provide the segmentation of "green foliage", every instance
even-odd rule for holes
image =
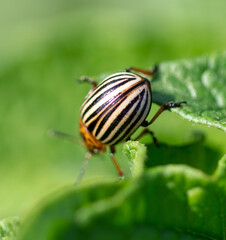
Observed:
[[[146,159],[146,147],[138,142],[128,141],[126,145],[125,143],[124,146],[123,150],[130,162],[130,167],[131,173],[133,177],[138,177],[143,173],[145,161]]]
[[[74,236],[78,239],[105,239],[106,235],[121,239],[128,237],[132,239],[139,239],[142,235],[144,240],[152,238],[159,239],[165,238],[174,239],[180,238],[185,239],[223,239],[226,233],[225,225],[226,221],[226,186],[225,182],[226,176],[226,155],[218,162],[220,156],[219,152],[207,147],[203,144],[205,136],[198,132],[193,135],[193,142],[180,145],[171,146],[161,143],[157,146],[148,144],[147,148],[141,143],[130,141],[125,144],[123,149],[130,162],[132,178],[117,183],[101,184],[97,183],[86,187],[75,187],[59,193],[45,203],[30,216],[25,222],[21,237],[21,239],[69,239]],[[188,93],[188,89],[177,85],[180,80],[174,77],[181,74],[185,80],[184,85],[188,84],[191,80],[189,77],[190,71],[185,71],[184,65],[188,66],[187,60],[178,63],[160,64],[160,72],[154,80],[153,87],[158,86],[163,89],[163,97],[172,96],[178,102],[180,98],[189,102],[190,110],[186,110],[187,106],[178,110],[181,115],[186,117],[187,112],[192,112],[194,116],[198,116],[198,109],[202,109],[205,96],[199,95],[199,101],[195,101]],[[190,65],[199,69],[198,62],[206,61],[206,58],[200,58],[189,61]],[[212,124],[213,118],[210,113],[207,119],[203,114],[199,118],[207,124]],[[197,84],[200,88],[198,92],[205,92],[202,88],[202,84]],[[222,59],[223,53],[213,59]],[[218,108],[219,116],[224,116],[222,111]],[[222,95],[225,89],[221,88],[218,93]],[[200,82],[199,74],[195,81]],[[208,97],[205,105],[208,106]],[[174,88],[178,90],[173,94]],[[171,87],[175,83],[177,87]],[[162,82],[166,83],[163,88]],[[156,100],[160,103],[161,98]],[[147,166],[148,170],[143,169]],[[147,154],[148,158],[145,164]],[[219,125],[223,122],[219,121]]]
[[[160,93],[154,92],[155,102],[160,103],[168,101],[177,101],[186,100],[188,104],[186,107],[173,110],[191,121],[217,127],[226,131],[226,57],[226,52],[208,55],[194,59],[171,62],[161,64],[158,76],[154,79],[153,88],[156,91]]]
[[[76,238],[103,239],[218,239],[225,239],[225,190],[225,159],[218,160],[226,153],[225,118],[225,52],[197,57],[206,53],[226,49],[225,12],[226,2],[222,0],[209,1],[171,0],[145,0],[138,4],[137,1],[125,0],[106,1],[102,0],[72,1],[55,0],[23,1],[0,1],[0,26],[1,30],[0,47],[0,153],[0,219],[17,215],[21,220],[20,239],[72,239]],[[167,111],[150,127],[159,141],[159,147],[149,143],[153,140],[148,136],[141,139],[145,145],[135,142],[117,146],[116,158],[125,173],[125,180],[118,182],[118,177],[108,154],[92,157],[82,182],[76,188],[72,185],[84,159],[85,151],[82,146],[63,142],[52,139],[47,136],[48,130],[53,128],[78,136],[79,109],[85,96],[91,88],[88,84],[79,85],[73,80],[81,75],[98,76],[102,73],[113,73],[131,66],[145,68],[160,62],[160,70],[152,84],[154,101],[160,104],[166,100],[187,101],[188,105],[180,109],[173,109],[180,115]],[[1,220],[0,229],[1,238],[13,238],[18,228],[18,218]],[[149,120],[160,106],[153,104]],[[174,60],[180,58],[191,58],[191,60]]]
[[[15,240],[19,229],[19,225],[20,225],[19,221],[17,217],[13,217],[5,219],[4,219],[0,221],[0,240]]]
[[[226,190],[225,185],[226,171],[226,154],[219,162],[216,172],[212,175],[206,175],[202,171],[183,165],[170,164],[170,165],[154,167],[148,170],[138,178],[122,181],[118,183],[102,184],[95,184],[90,187],[77,187],[71,188],[57,195],[42,206],[31,216],[26,220],[24,229],[20,239],[49,239],[69,239],[73,238],[80,239],[105,239],[108,235],[110,240],[116,238],[123,239],[127,238],[132,239],[148,239],[152,238],[157,239],[222,239],[225,237],[226,211],[225,207],[226,201]],[[140,145],[136,146],[136,142],[130,142],[125,144],[124,148],[130,156],[132,162],[143,161],[142,156],[139,152],[146,150]],[[134,154],[134,145],[139,150]],[[129,152],[132,145],[133,148],[130,154]]]

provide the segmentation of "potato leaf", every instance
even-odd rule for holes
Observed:
[[[168,101],[187,101],[187,107],[172,109],[185,118],[197,123],[204,124],[226,130],[226,56],[226,52],[223,52],[212,55],[208,55],[188,60],[184,60],[168,62],[164,62],[159,65],[159,73],[154,77],[152,85],[154,102],[161,104]]]
[[[180,164],[170,164],[163,166],[155,166],[143,172],[139,170],[135,178],[125,180],[117,183],[98,183],[83,187],[72,187],[49,198],[31,215],[26,220],[23,227],[20,238],[24,240],[31,239],[35,240],[42,239],[54,240],[61,239],[106,239],[106,235],[109,239],[214,239],[225,239],[226,229],[226,189],[225,185],[226,173],[226,155],[219,162],[216,170],[212,175],[208,175],[202,171],[186,165]],[[142,145],[133,142],[129,142],[124,145],[124,150],[134,165],[135,161],[144,162],[146,148]],[[140,169],[140,165],[135,164]],[[166,151],[163,147],[162,151]]]
[[[12,218],[7,218],[0,221],[0,240],[15,240],[16,238],[17,233],[19,229],[19,219],[16,217],[10,217]]]

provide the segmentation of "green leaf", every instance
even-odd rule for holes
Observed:
[[[223,52],[212,55],[205,55],[205,56],[187,60],[176,61],[161,63],[159,72],[153,81],[152,87],[153,89],[153,96],[154,102],[161,104],[167,101],[187,101],[187,107],[173,109],[172,111],[176,112],[185,118],[191,121],[204,124],[226,130],[226,56],[226,52]]]
[[[97,4],[90,0],[86,1],[56,1],[36,0],[37,6],[31,1],[0,1],[1,20],[0,57],[1,61],[0,70],[0,113],[1,117],[0,132],[0,150],[1,154],[0,167],[0,218],[14,215],[23,217],[26,212],[41,198],[61,186],[73,182],[83,162],[85,151],[80,145],[66,143],[48,138],[46,132],[50,129],[57,129],[75,135],[80,139],[78,128],[79,110],[84,98],[91,88],[89,84],[79,85],[73,80],[81,75],[94,76],[106,72],[113,73],[124,69],[132,65],[140,67],[152,66],[156,62],[160,63],[168,59],[188,58],[219,49],[224,49],[226,36],[225,26],[226,16],[225,12],[226,1],[196,1],[196,11],[191,0],[155,1],[146,1],[138,6],[137,1],[113,1],[99,0]],[[207,133],[209,145],[217,148],[225,142],[224,132],[202,126],[194,125],[169,112],[165,112],[150,128],[156,133],[156,137],[165,142],[176,143],[186,139],[186,134],[195,128],[200,128]],[[101,157],[93,157],[88,166],[85,178],[96,178],[101,176],[104,181],[108,178],[117,178],[117,174],[108,156],[103,154]],[[129,169],[126,161],[118,147],[116,157],[126,174]],[[117,11],[117,17],[112,19],[108,16],[113,16]],[[154,105],[150,114],[156,111]]]
[[[145,158],[146,147],[136,142],[127,142],[124,147],[126,154],[134,165],[133,170],[138,173],[135,178],[124,180],[117,183],[94,184],[90,186],[70,188],[60,192],[47,199],[35,212],[26,219],[21,234],[20,239],[26,240],[31,239],[35,240],[44,239],[53,240],[64,239],[149,239],[225,239],[226,229],[226,189],[225,185],[226,171],[226,156],[221,159],[212,175],[208,175],[202,171],[183,164],[167,164],[163,166],[154,166],[142,173],[140,163],[137,165],[136,161],[144,162]],[[189,146],[177,146],[178,150],[172,149],[175,155]],[[170,150],[160,145],[161,151],[167,154]],[[197,150],[190,147],[189,151],[195,154]],[[169,163],[172,159],[172,155],[170,156]],[[206,151],[204,146],[202,153]],[[210,157],[216,156],[210,153]],[[137,171],[135,166],[139,166]],[[150,157],[149,162],[153,159]],[[148,152],[150,148],[148,145]]]
[[[12,218],[7,218],[0,221],[0,240],[12,240],[16,239],[17,234],[19,229],[19,225],[20,225],[18,217],[10,217]]]
[[[133,177],[137,177],[141,175],[143,173],[144,167],[144,163],[146,159],[146,146],[138,142],[132,141],[127,141],[125,145],[124,143],[124,147],[123,150],[125,154],[130,161],[130,169]]]
[[[201,170],[207,174],[211,175],[215,172],[220,158],[222,156],[219,152],[204,144],[205,138],[203,135],[196,136],[201,133],[195,133],[193,142],[181,145],[175,145],[171,146],[160,142],[158,146],[152,144],[148,144],[147,147],[148,160],[146,162],[146,167],[150,168],[156,166],[170,164],[185,164],[195,168]]]

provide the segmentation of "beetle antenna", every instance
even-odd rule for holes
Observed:
[[[51,129],[51,130],[48,131],[48,135],[52,137],[57,138],[71,142],[75,142],[76,143],[81,144],[81,143],[75,136],[65,133]]]
[[[85,156],[85,159],[81,168],[77,176],[75,181],[75,185],[76,185],[80,182],[83,177],[87,167],[88,163],[92,156],[93,155],[89,152],[87,152]]]

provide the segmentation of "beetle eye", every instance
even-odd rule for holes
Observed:
[[[98,149],[94,148],[93,152],[96,153],[98,153]]]

